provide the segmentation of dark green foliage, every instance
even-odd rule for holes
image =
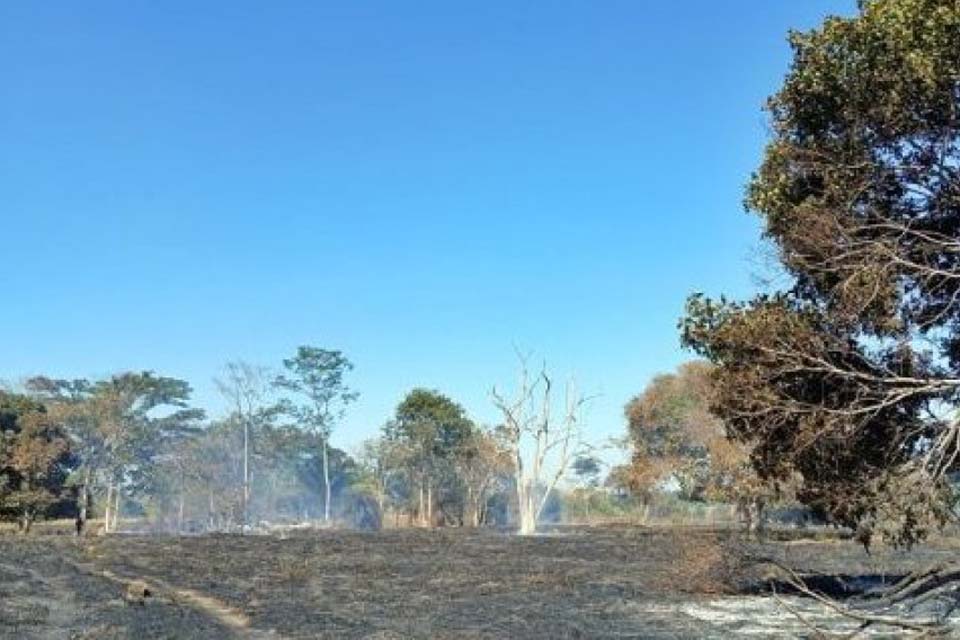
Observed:
[[[802,481],[799,497],[836,522],[858,528],[866,542],[878,531],[896,542],[913,543],[950,516],[953,498],[947,476],[957,469],[958,426],[954,415],[960,383],[960,5],[951,0],[878,0],[862,3],[860,15],[851,19],[829,18],[820,29],[789,36],[795,59],[782,88],[769,102],[773,133],[761,166],[748,187],[746,205],[764,219],[765,234],[794,283],[790,290],[742,304],[691,297],[682,327],[684,342],[717,365],[718,394],[713,407],[733,436],[751,445],[755,467],[766,478],[786,480],[797,474]]]
[[[66,433],[47,413],[43,405],[26,396],[0,391],[0,519],[18,520],[22,529],[29,529],[33,521],[56,509],[63,509],[70,496],[65,484],[71,468],[76,462],[71,453]]]
[[[470,434],[473,428],[473,423],[466,415],[463,407],[439,392],[425,389],[415,389],[407,394],[396,410],[394,419],[385,428],[386,433],[390,438],[407,442],[426,459],[449,456]]]
[[[594,456],[584,455],[579,455],[573,462],[571,466],[574,473],[582,484],[591,487],[596,487],[599,482],[599,475],[601,471],[600,460]]]
[[[306,346],[301,346],[294,357],[282,361],[287,373],[276,378],[275,385],[300,399],[287,399],[281,407],[303,427],[329,437],[335,422],[343,417],[346,407],[360,396],[348,387],[343,378],[353,369],[353,364],[339,351]]]
[[[397,407],[394,419],[384,427],[385,437],[402,452],[403,464],[410,474],[406,484],[408,499],[423,524],[436,513],[447,519],[461,520],[464,509],[464,494],[458,467],[458,456],[469,443],[476,427],[466,414],[462,406],[437,391],[424,389],[415,389],[408,393]]]

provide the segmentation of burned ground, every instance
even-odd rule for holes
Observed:
[[[697,593],[697,585],[685,582],[683,558],[703,564],[689,549],[714,545],[727,534],[622,527],[579,529],[523,538],[493,531],[403,530],[368,533],[323,531],[287,537],[213,535],[201,537],[119,536],[77,539],[66,536],[0,536],[0,638],[230,638],[586,638],[717,637],[802,634],[805,628],[765,596]],[[780,541],[751,547],[751,553],[774,555],[810,574],[891,576],[956,553],[946,542],[912,552],[881,551],[870,556],[852,542],[829,540],[820,542]],[[761,572],[746,576],[738,588],[749,590],[763,583]],[[149,590],[148,597],[130,596],[131,591]],[[803,609],[819,616],[812,604]]]

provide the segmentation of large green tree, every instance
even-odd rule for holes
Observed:
[[[406,465],[412,474],[411,487],[417,487],[416,512],[421,524],[428,525],[433,523],[434,505],[441,485],[451,488],[457,481],[453,464],[454,458],[459,449],[470,437],[475,427],[461,405],[437,391],[419,388],[409,392],[396,408],[395,417],[385,427],[385,434],[389,441],[400,444],[407,453]]]
[[[794,60],[782,87],[768,102],[773,134],[760,167],[748,186],[746,205],[763,220],[765,235],[793,286],[740,304],[694,296],[682,325],[684,341],[715,363],[718,392],[713,408],[734,436],[750,443],[754,465],[765,477],[782,480],[798,474],[802,481],[799,496],[837,522],[857,528],[865,542],[880,531],[894,541],[911,543],[951,515],[954,496],[949,479],[960,463],[960,427],[956,412],[960,395],[960,5],[954,0],[878,0],[861,2],[858,16],[828,19],[817,30],[789,35]]]

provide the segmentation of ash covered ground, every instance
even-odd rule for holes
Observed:
[[[66,535],[0,536],[0,637],[29,639],[66,638],[673,638],[779,637],[810,636],[809,629],[764,593],[749,593],[764,577],[753,574],[741,594],[699,593],[683,580],[681,558],[727,534],[627,527],[565,529],[541,536],[519,537],[496,531],[438,530],[400,530],[371,533],[332,531],[299,532],[288,537],[217,535],[185,537],[122,535],[76,539]],[[879,550],[870,555],[852,541],[779,540],[751,547],[754,554],[775,556],[808,573],[886,579],[957,554],[947,540],[909,552]],[[812,602],[791,596],[789,601],[812,620],[839,631],[850,627]]]

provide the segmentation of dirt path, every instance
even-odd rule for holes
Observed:
[[[246,628],[248,622],[241,614],[202,594],[158,582],[151,591],[151,596],[139,602],[127,597],[130,579],[75,559],[79,548],[74,540],[50,539],[44,540],[0,537],[0,639],[35,640],[102,640],[170,638],[186,639],[199,638],[279,638],[272,634],[262,634]]]
[[[129,594],[131,585],[142,584],[149,589],[150,595],[146,600],[162,601],[175,605],[187,606],[211,618],[230,631],[238,638],[253,640],[284,640],[284,636],[272,630],[264,631],[250,628],[250,619],[242,612],[211,596],[200,591],[176,586],[155,576],[137,575],[122,576],[112,571],[87,563],[83,563],[67,560],[80,571],[107,579]]]

